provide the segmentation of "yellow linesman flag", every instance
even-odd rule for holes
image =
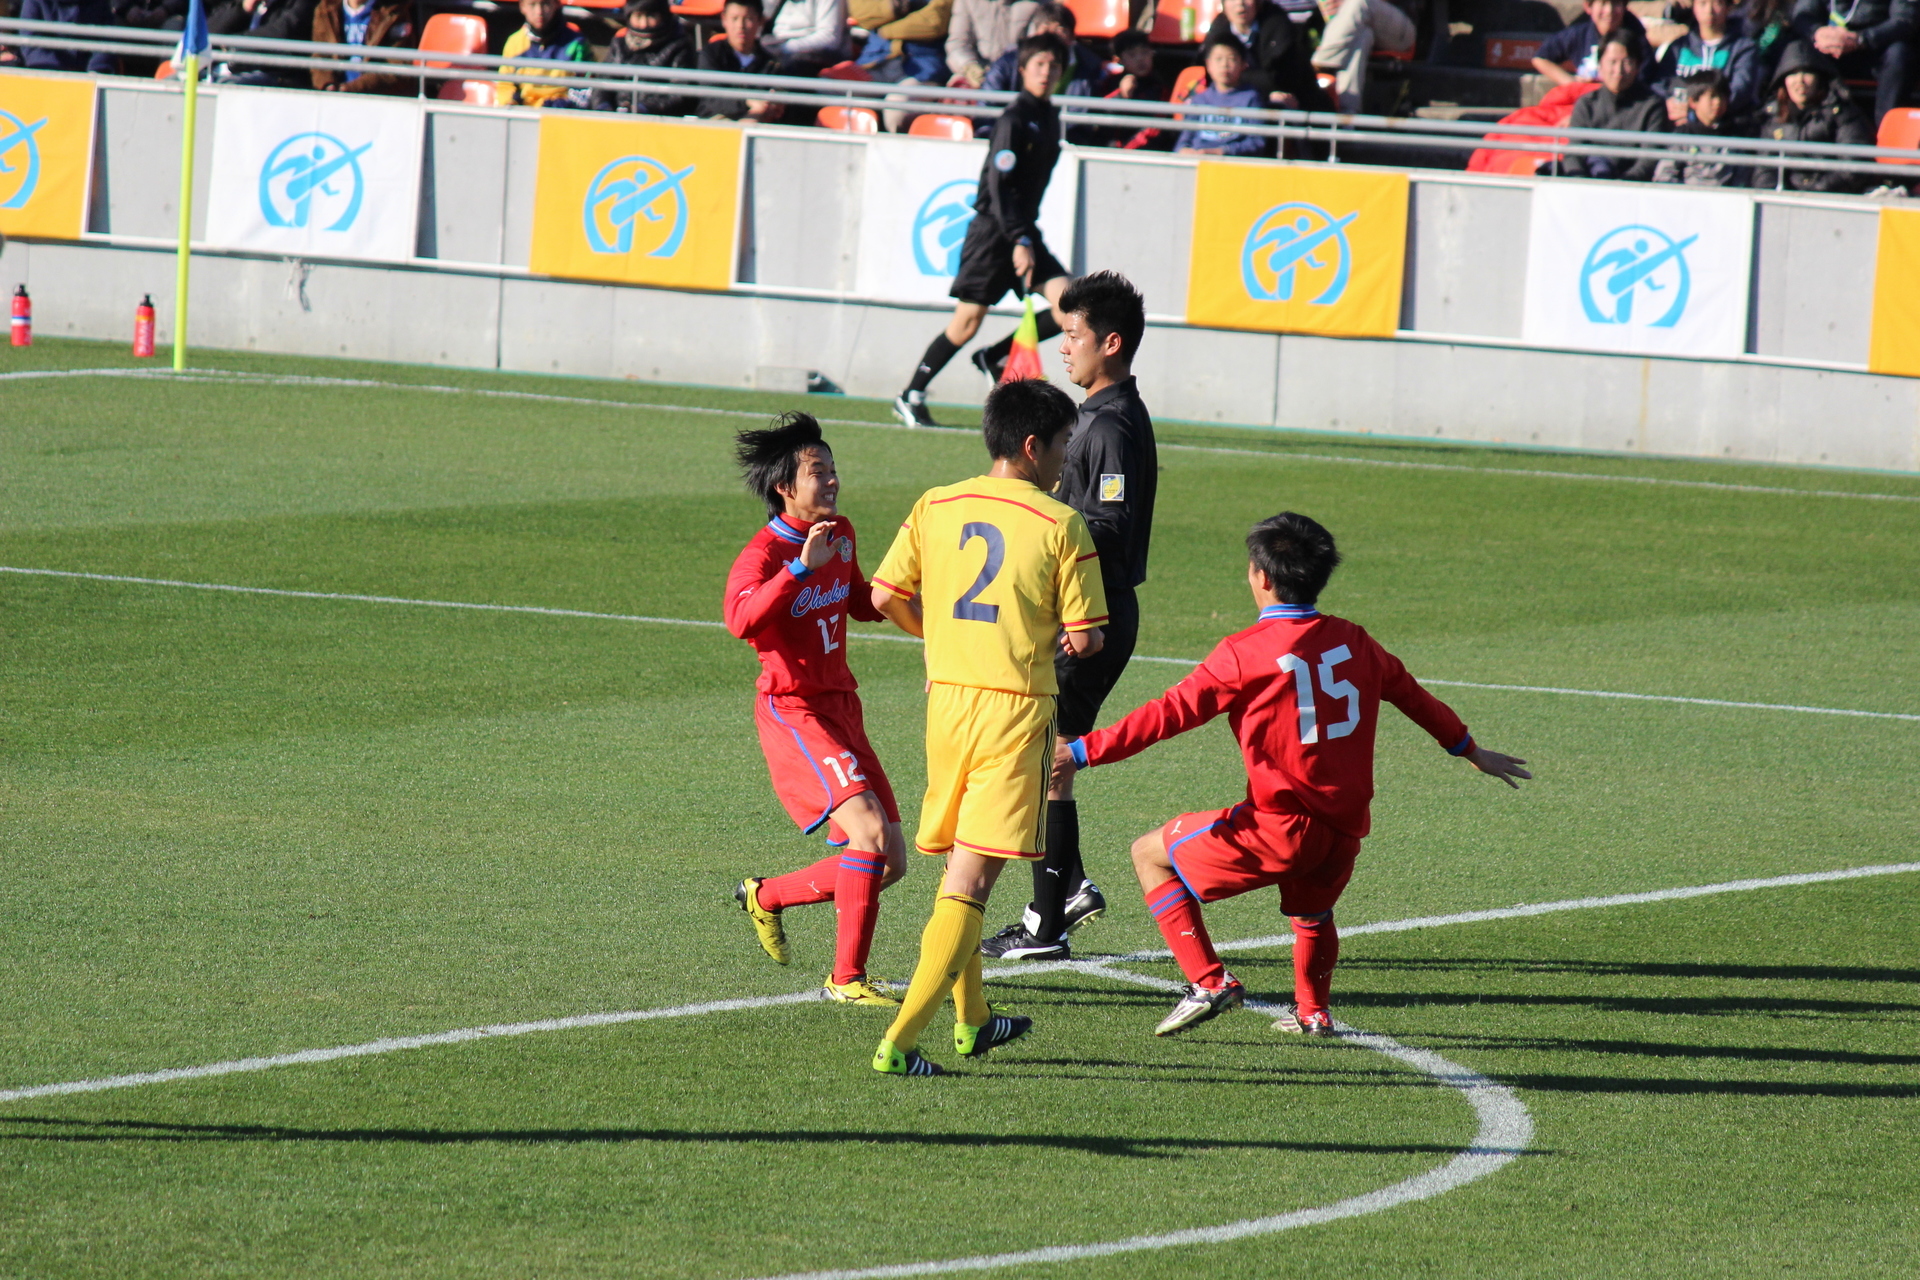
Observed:
[[[1334,170],[1257,162],[1201,161],[1197,170],[1187,316],[1189,324],[1209,327],[1391,338],[1399,325],[1410,188],[1406,174]]]
[[[738,234],[742,131],[732,126],[610,120],[581,112],[542,112],[530,269],[539,274],[630,283],[721,290],[731,284]]]
[[[0,73],[0,233],[76,241],[83,232],[95,117],[96,83],[90,78],[62,78]]]
[[[1039,349],[1039,336],[1033,296],[1031,292],[1025,294],[1025,307],[1023,317],[1016,329],[1000,381],[1007,382],[1044,378]]]
[[[1871,372],[1920,377],[1920,211],[1883,208],[1880,212],[1868,366]]]

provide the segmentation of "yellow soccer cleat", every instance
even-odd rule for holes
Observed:
[[[897,1007],[901,1002],[889,993],[882,982],[865,975],[859,976],[846,983],[835,983],[830,974],[822,986],[829,1001],[865,1005]]]
[[[913,1077],[922,1076],[938,1076],[947,1074],[943,1068],[921,1056],[917,1049],[901,1051],[891,1040],[883,1040],[875,1051],[872,1061],[872,1067],[876,1072]]]
[[[790,963],[790,953],[779,911],[762,909],[758,903],[757,891],[762,882],[760,878],[749,878],[741,882],[734,891],[734,896],[741,908],[752,920],[759,942],[768,955],[779,964],[784,965]]]

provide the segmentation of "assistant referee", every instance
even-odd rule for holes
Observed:
[[[1124,276],[1104,270],[1075,280],[1057,302],[1066,335],[1060,348],[1070,379],[1087,393],[1068,444],[1065,467],[1054,496],[1083,516],[1099,555],[1108,610],[1104,647],[1087,657],[1056,654],[1058,693],[1056,731],[1064,739],[1091,733],[1104,700],[1120,678],[1135,647],[1140,619],[1135,589],[1145,582],[1158,471],[1155,431],[1130,369],[1146,327],[1143,298]],[[1102,913],[1106,904],[1098,888],[1084,876],[1080,850],[1078,810],[1071,775],[1048,790],[1046,857],[1034,865],[1034,896],[1021,921],[982,941],[982,954],[1001,959],[1062,959],[1070,957],[1069,931]]]
[[[1037,318],[1042,341],[1062,331],[1057,304],[1068,283],[1068,272],[1048,249],[1038,226],[1039,208],[1061,151],[1060,111],[1050,100],[1055,79],[1068,58],[1066,47],[1056,34],[1046,33],[1025,37],[1017,47],[1021,91],[995,123],[957,273],[949,292],[957,301],[947,327],[928,346],[907,387],[894,401],[895,414],[908,426],[937,426],[926,406],[926,388],[977,332],[988,310],[1018,285],[1024,294],[1039,291],[1052,306]],[[1012,335],[981,353],[983,370],[1005,361]]]

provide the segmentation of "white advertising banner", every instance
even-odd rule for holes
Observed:
[[[1533,192],[1522,337],[1528,343],[1608,351],[1696,356],[1738,356],[1746,345],[1754,213],[1752,199],[1740,195],[1658,189],[1644,184],[1542,183]]]
[[[225,86],[219,90],[206,238],[211,246],[305,256],[404,261],[415,255],[424,114],[418,101],[332,93],[296,93]]]
[[[974,212],[978,178],[987,156],[986,141],[960,142],[905,136],[879,136],[868,139],[856,290],[863,296],[898,302],[945,302],[957,267],[962,242]],[[1072,270],[1078,185],[1077,158],[1062,152],[1043,201],[1039,222],[1044,241],[1065,268]]]

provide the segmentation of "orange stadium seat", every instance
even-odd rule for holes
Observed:
[[[915,117],[909,126],[908,133],[915,136],[944,138],[952,140],[972,140],[975,135],[973,120],[969,117],[945,114],[929,114]]]
[[[161,80],[174,78],[177,68],[172,60],[168,59],[160,63],[154,74],[155,79]]]
[[[818,74],[822,78],[862,82],[872,81],[872,77],[866,68],[853,61],[844,61],[824,68]]]
[[[1889,112],[1880,124],[1876,141],[1879,147],[1898,149],[1920,149],[1920,108],[1898,108]],[[1886,160],[1890,164],[1915,164],[1920,162],[1912,160]]]
[[[442,13],[430,17],[423,30],[419,46],[421,51],[465,55],[486,53],[488,35],[485,20],[477,15]],[[491,82],[447,80],[440,82],[434,94],[438,99],[491,105],[494,100]],[[445,61],[425,61],[427,68],[444,69],[452,65]]]
[[[819,109],[817,117],[819,124],[824,128],[852,133],[876,134],[880,132],[879,117],[873,109],[859,107],[826,106]]]
[[[435,96],[440,100],[462,102],[477,105],[495,105],[494,82],[474,80],[449,80],[442,82]]]
[[[671,8],[676,15],[683,18],[718,17],[724,6],[724,0],[672,0]]]
[[[1130,22],[1129,0],[1068,0],[1068,5],[1076,19],[1076,38],[1111,38],[1128,29]]]

